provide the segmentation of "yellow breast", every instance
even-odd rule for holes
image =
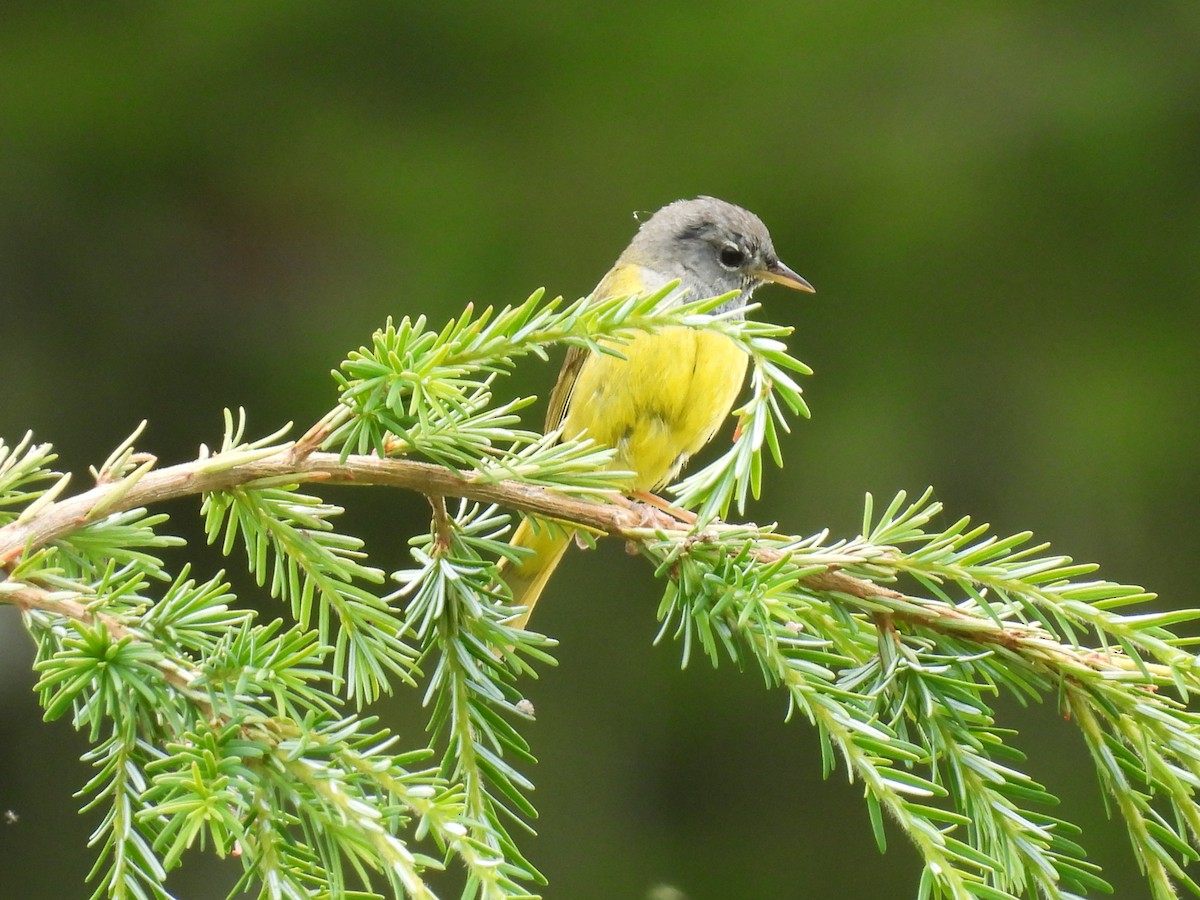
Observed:
[[[711,439],[729,413],[744,381],[748,358],[738,346],[724,336],[674,326],[655,334],[642,335],[620,349],[625,359],[594,353],[580,369],[563,425],[564,436],[574,437],[583,433],[617,450],[614,467],[637,472],[632,490],[654,491],[672,479],[686,461]]]

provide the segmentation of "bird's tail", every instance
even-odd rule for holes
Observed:
[[[532,550],[532,554],[523,556],[519,562],[503,561],[500,572],[512,595],[513,604],[524,607],[523,611],[505,623],[518,628],[525,627],[544,587],[572,540],[573,532],[556,523],[526,518],[519,525],[510,541],[511,545]]]

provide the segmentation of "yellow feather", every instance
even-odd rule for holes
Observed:
[[[580,370],[563,426],[564,436],[575,437],[585,434],[617,450],[614,467],[637,473],[630,488],[635,491],[650,491],[660,488],[678,472],[682,465],[711,439],[729,413],[742,384],[748,360],[744,352],[725,336],[674,326],[654,334],[641,335],[620,349],[625,359],[599,354],[591,355]]]
[[[532,553],[515,564],[509,564],[504,567],[504,579],[516,603],[527,607],[523,613],[508,623],[516,627],[524,627],[546,583],[561,559],[571,541],[571,533],[561,527],[552,526],[545,522],[527,519],[522,521],[514,533],[510,543],[514,546],[528,548]]]
[[[635,472],[630,491],[653,491],[663,486],[712,438],[730,412],[743,383],[748,360],[741,348],[724,336],[674,326],[654,334],[644,334],[617,348],[625,359],[605,354],[589,354],[583,362],[573,383],[556,385],[555,393],[566,407],[562,425],[565,438],[588,436],[616,450],[613,468]],[[525,520],[516,531],[510,543],[535,551],[518,565],[506,566],[503,574],[516,603],[526,610],[509,624],[523,628],[547,581],[570,543],[570,534],[540,526],[536,530]],[[632,294],[649,289],[636,265],[614,267],[593,294],[602,297]]]

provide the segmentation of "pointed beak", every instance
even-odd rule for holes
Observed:
[[[815,293],[815,289],[809,282],[780,261],[775,260],[764,269],[756,273],[762,279],[776,283],[795,290]]]

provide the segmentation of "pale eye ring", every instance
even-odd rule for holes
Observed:
[[[743,251],[734,244],[729,243],[722,248],[719,254],[719,261],[725,268],[733,270],[741,267],[745,261],[745,255]]]

